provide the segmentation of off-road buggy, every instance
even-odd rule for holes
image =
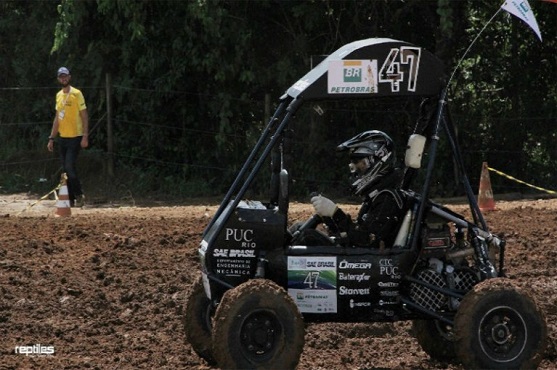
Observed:
[[[350,322],[389,322],[411,319],[418,342],[433,359],[459,361],[469,368],[512,369],[537,367],[544,349],[547,331],[544,316],[531,297],[504,277],[505,240],[489,231],[467,177],[447,106],[447,80],[442,62],[423,48],[392,39],[367,39],[345,45],[333,53],[288,89],[204,233],[198,250],[202,271],[189,296],[184,319],[186,335],[194,350],[209,363],[225,368],[283,369],[296,367],[303,349],[305,323],[319,321]],[[420,118],[426,125],[409,137],[405,160],[406,170],[402,186],[408,200],[406,216],[401,219],[395,244],[377,248],[364,248],[347,245],[299,245],[289,227],[289,175],[281,156],[289,125],[299,107],[305,102],[332,99],[374,99],[390,96],[421,96],[430,102],[429,113]],[[442,130],[448,142],[470,207],[471,220],[429,199],[439,140]],[[271,156],[271,194],[268,202],[245,200],[246,190]],[[422,154],[427,154],[427,166],[419,192],[411,191],[410,185],[421,165]],[[320,220],[314,216],[302,225],[301,229],[316,227]]]

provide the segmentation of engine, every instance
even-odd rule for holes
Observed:
[[[455,290],[463,294],[468,291],[479,282],[478,274],[468,267],[456,267],[451,264],[445,264],[440,260],[432,257],[429,261],[430,266],[419,271],[416,276],[417,279],[425,283],[437,287]],[[458,299],[450,297],[423,284],[417,283],[412,283],[410,289],[410,296],[413,301],[425,308],[432,311],[457,310],[459,303]]]
[[[447,222],[438,221],[434,222],[429,221],[423,229],[422,237],[421,262],[414,275],[416,279],[420,280],[423,284],[413,282],[410,286],[410,296],[413,301],[425,308],[432,311],[456,310],[459,304],[459,300],[442,293],[430,287],[431,286],[448,289],[464,294],[480,281],[479,275],[473,268],[469,267],[466,257],[466,251],[470,251],[465,242],[463,233],[459,230],[452,233]]]

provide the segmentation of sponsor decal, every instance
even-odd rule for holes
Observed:
[[[394,316],[394,312],[393,310],[377,309],[373,309],[373,311],[374,313],[383,315],[388,316]]]
[[[251,229],[247,229],[225,228],[225,241],[232,241],[240,243],[240,247],[245,248],[256,248],[257,244],[253,240],[253,235],[254,231]]]
[[[399,267],[394,265],[394,263],[392,259],[382,259],[379,261],[380,275],[387,275],[394,279],[399,279],[402,277],[399,273]]]
[[[337,273],[336,268],[337,266],[336,257],[299,257],[289,256],[287,261],[288,271],[288,293],[295,301],[300,312],[313,313],[333,313],[337,312],[337,302],[336,289]]]
[[[336,266],[336,261],[334,260],[330,261],[307,261],[307,263],[306,267],[309,268],[335,268]]]
[[[218,268],[225,268],[244,269],[248,269],[252,266],[251,265],[249,261],[240,260],[236,261],[224,260],[217,260],[217,264],[216,264]]]
[[[386,288],[394,288],[399,286],[399,283],[397,282],[379,282],[378,285],[379,287]]]
[[[378,60],[335,60],[329,61],[328,70],[328,94],[373,94],[378,93],[379,83],[383,89],[393,93],[404,92],[416,92],[417,86],[421,54],[421,48],[409,46],[400,46],[402,47],[390,49],[389,53],[385,58],[380,68],[378,66]]]
[[[379,299],[379,304],[380,306],[387,305],[395,305],[398,303],[395,301],[390,301],[389,299],[389,301],[381,299],[380,301]]]
[[[395,297],[399,295],[399,292],[397,291],[380,291],[380,296],[387,297]]]
[[[344,260],[339,263],[339,269],[364,269],[368,270],[372,268],[372,263],[370,262],[349,262],[345,260]]]
[[[370,275],[364,274],[366,273],[356,274],[344,273],[340,272],[339,275],[338,279],[340,280],[347,281],[358,281],[356,282],[369,281],[370,279]]]
[[[288,271],[295,270],[336,270],[337,263],[336,262],[336,257],[288,257]]]
[[[371,302],[355,302],[354,299],[350,299],[349,305],[350,303],[350,308],[368,307],[371,307]]]
[[[235,269],[220,269],[218,268],[215,270],[217,274],[229,276],[247,276],[251,275],[249,270]]]
[[[305,257],[300,257],[296,258],[290,257],[288,259],[288,270],[294,270],[305,269],[307,265],[307,261]]]
[[[305,293],[303,296],[304,299],[317,299],[317,300],[329,298],[327,294],[313,293]]]
[[[322,290],[314,291],[290,289],[288,291],[289,295],[293,298],[300,312],[313,313],[333,313],[337,312],[337,303],[334,291]]]
[[[293,89],[300,91],[304,91],[310,84],[309,84],[308,80],[299,80],[293,85]]]
[[[370,288],[348,288],[344,286],[340,286],[339,289],[339,295],[369,295],[370,293]]]
[[[379,71],[379,83],[389,84],[391,92],[399,92],[403,90],[412,92],[416,91],[421,54],[421,48],[407,46],[403,46],[399,48],[392,48],[389,53]],[[402,67],[404,64],[405,68]]]
[[[448,238],[428,238],[427,243],[427,248],[445,248],[449,246]]]
[[[329,62],[328,71],[328,94],[371,94],[377,92],[377,83],[378,79],[377,72],[377,60],[334,60]]]
[[[252,260],[239,259],[235,260],[225,259],[217,259],[216,261],[215,272],[218,274],[230,276],[249,276],[251,272],[251,264]]]
[[[256,257],[255,252],[255,250],[233,249],[214,249],[213,254],[214,257],[218,257],[241,258],[254,258]]]

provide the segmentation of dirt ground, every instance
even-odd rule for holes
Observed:
[[[202,231],[216,210],[216,204],[141,207],[130,205],[101,204],[72,210],[72,216],[63,218],[54,217],[56,208],[53,200],[39,201],[25,195],[0,196],[0,365],[1,369],[211,369],[192,349],[185,339],[181,321],[188,293],[199,272],[196,252]],[[540,369],[554,369],[557,362],[557,277],[557,225],[557,199],[496,202],[497,210],[485,213],[490,229],[507,238],[507,272],[510,279],[532,291],[547,317],[549,340]],[[307,326],[305,346],[298,369],[462,369],[458,364],[441,363],[430,359],[410,334],[410,322],[390,324],[311,324]],[[305,219],[311,211],[309,204],[294,204],[291,209],[291,219]],[[25,347],[53,350],[55,354],[25,355]],[[456,211],[463,211],[463,206],[453,206]],[[345,206],[352,214],[355,206]]]

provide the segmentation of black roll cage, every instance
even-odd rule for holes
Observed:
[[[411,248],[415,250],[427,205],[441,130],[443,129],[449,142],[453,157],[458,168],[459,179],[463,186],[470,208],[474,222],[482,231],[489,232],[467,176],[460,149],[455,136],[455,128],[450,116],[447,105],[447,80],[442,62],[426,50],[405,42],[389,39],[366,39],[347,44],[333,53],[289,88],[281,98],[277,108],[222,201],[216,213],[204,231],[203,238],[210,248],[266,161],[275,146],[281,142],[283,135],[291,120],[301,106],[308,101],[339,99],[371,99],[388,96],[411,96],[436,99],[436,111],[428,124],[429,140],[427,169],[420,197],[415,227],[413,231]],[[332,93],[330,73],[333,67],[343,63],[348,66],[359,61],[367,62],[368,70],[375,68],[377,77],[386,76],[381,82],[390,85],[390,90],[373,81],[376,85],[361,92],[346,88],[340,93]],[[278,212],[288,213],[287,207],[279,207]],[[404,82],[408,82],[408,89],[404,90],[400,87]],[[414,75],[416,79],[412,81],[403,77]]]

